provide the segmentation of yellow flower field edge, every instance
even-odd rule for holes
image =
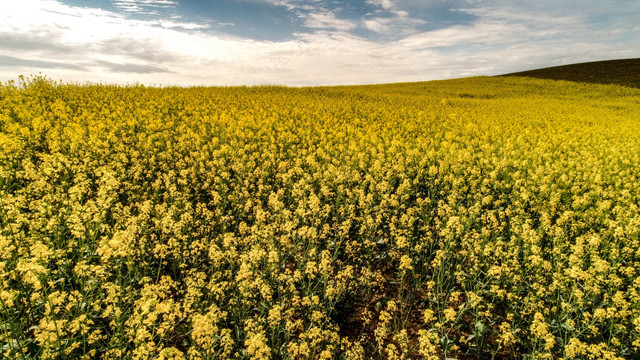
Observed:
[[[343,359],[540,358],[611,359],[640,357],[640,90],[610,85],[594,85],[505,77],[372,86],[313,88],[258,87],[174,88],[57,83],[42,76],[0,86],[0,358],[14,359]]]

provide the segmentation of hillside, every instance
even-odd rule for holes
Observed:
[[[542,79],[563,80],[589,83],[614,84],[637,88],[640,88],[640,58],[634,59],[626,59],[601,61],[581,63],[559,66],[543,68],[506,74],[499,76],[517,76],[538,78]]]

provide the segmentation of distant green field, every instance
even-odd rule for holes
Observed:
[[[590,83],[613,84],[637,88],[640,88],[640,59],[623,59],[619,60],[612,60],[583,63],[544,68],[507,74],[501,76],[520,76],[544,79],[561,80]]]
[[[56,84],[42,78],[0,86],[0,359],[519,359],[617,359],[640,357],[640,90],[623,86],[583,84],[515,77],[478,77],[454,80],[372,86],[295,88],[277,87],[167,88]]]

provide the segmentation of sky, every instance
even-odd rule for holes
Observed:
[[[0,82],[15,79],[20,75],[45,75],[54,80],[166,86],[229,85],[277,85],[302,86],[407,82],[496,74],[587,61],[640,57],[640,0],[450,0],[199,0],[2,0],[0,7]]]

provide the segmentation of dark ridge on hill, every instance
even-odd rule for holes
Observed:
[[[563,80],[588,83],[611,84],[615,84],[629,87],[640,88],[640,58],[626,59],[601,61],[581,63],[543,68],[500,75],[498,76],[513,76],[530,77],[544,79]]]

